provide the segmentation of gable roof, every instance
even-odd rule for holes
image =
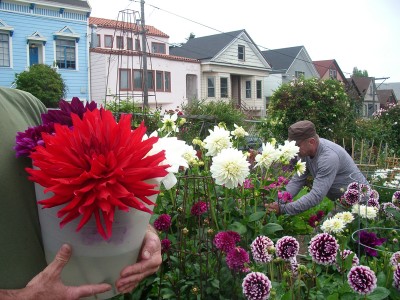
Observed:
[[[377,93],[380,104],[385,105],[389,103],[397,103],[397,100],[395,95],[393,89],[382,89],[376,91]]]
[[[46,0],[42,0],[50,4],[59,4],[63,5],[79,7],[87,9],[92,9],[86,0],[52,0],[50,1]]]
[[[344,74],[337,63],[335,59],[330,59],[332,60],[327,60],[313,61],[313,63],[315,67],[321,78],[331,69],[334,69],[338,71],[342,79],[347,83],[346,78]]]
[[[89,17],[89,25],[97,25],[98,27],[116,29],[130,29],[134,31],[134,32],[138,34],[141,30],[142,28],[133,23],[108,19],[93,17]],[[146,30],[146,34],[148,35],[160,37],[169,38],[169,36],[163,32],[159,30],[153,26],[145,25]]]
[[[273,70],[288,70],[298,55],[300,51],[305,47],[303,46],[294,46],[296,47],[283,48],[264,51],[261,52],[271,66]]]
[[[201,37],[197,38],[189,39],[186,43],[179,47],[170,47],[170,54],[191,58],[202,60],[203,59],[210,59],[214,57],[224,48],[236,38],[240,34],[245,31],[244,29],[240,30],[224,33]]]
[[[354,83],[355,84],[362,95],[363,97],[368,91],[368,89],[371,83],[372,79],[371,77],[362,77],[354,76],[350,79],[352,79]]]

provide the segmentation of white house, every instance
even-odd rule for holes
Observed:
[[[145,25],[145,45],[143,45],[142,26],[137,24],[130,15],[130,11],[125,11],[122,20],[112,20],[93,17],[89,17],[89,25],[91,29],[92,41],[90,52],[90,80],[92,100],[100,103],[113,100],[123,101],[127,100],[142,104],[144,100],[144,82],[147,81],[148,101],[150,109],[161,108],[165,110],[175,109],[192,98],[199,98],[200,76],[200,62],[196,59],[185,58],[169,55],[169,36],[152,26]],[[143,69],[147,69],[147,77],[144,81]]]

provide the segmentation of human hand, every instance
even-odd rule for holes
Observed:
[[[267,204],[265,205],[267,213],[269,213],[273,212],[277,214],[281,213],[280,212],[279,206],[277,202],[272,202],[274,203]]]
[[[72,253],[71,247],[65,243],[58,252],[54,260],[40,273],[31,280],[24,289],[21,290],[21,299],[61,300],[77,300],[83,297],[88,297],[111,290],[111,285],[105,283],[99,284],[92,284],[77,286],[65,286],[61,280],[61,273],[64,267],[68,262]]]
[[[146,277],[157,272],[162,262],[161,249],[161,242],[157,234],[154,229],[149,229],[146,233],[142,244],[142,248],[139,257],[138,262],[134,264],[124,268],[121,272],[120,278],[116,282],[116,287],[120,293],[126,293],[130,292]]]

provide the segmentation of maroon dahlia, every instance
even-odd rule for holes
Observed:
[[[309,247],[308,246],[309,253],[314,261],[320,264],[328,265],[334,263],[336,259],[336,255],[339,247],[337,240],[331,235],[327,233],[322,233],[315,236],[311,239]]]
[[[347,277],[348,278],[348,282],[351,288],[356,292],[362,295],[366,295],[371,293],[375,289],[377,285],[377,278],[374,272],[369,267],[365,266],[353,266],[350,270]]]
[[[289,236],[285,236],[281,238],[276,242],[276,255],[281,258],[285,260],[289,260],[292,258],[296,257],[299,251],[299,244],[297,240],[293,237]]]
[[[270,250],[274,248],[274,244],[272,240],[266,236],[259,236],[252,242],[251,246],[251,250],[254,261],[258,263],[267,263],[272,261],[273,257],[269,252]]]
[[[270,281],[268,277],[264,274],[259,272],[252,272],[247,274],[242,283],[242,288],[244,296],[249,300],[264,300],[269,299],[272,286]]]
[[[168,239],[163,239],[161,242],[161,252],[164,253],[168,252],[170,250],[171,246],[171,241]]]
[[[236,247],[236,243],[240,241],[240,236],[237,232],[231,231],[223,231],[216,234],[213,241],[214,244],[218,249],[227,253],[232,249]]]
[[[167,232],[171,225],[171,217],[167,214],[161,214],[154,222],[154,228],[159,231],[162,231]]]
[[[226,262],[229,268],[230,269],[236,272],[248,272],[249,270],[250,269],[246,266],[250,263],[249,255],[244,249],[238,246],[230,250],[227,254],[226,258]]]
[[[191,210],[191,214],[194,216],[199,216],[207,212],[208,208],[208,206],[206,202],[202,201],[198,201],[192,206]]]

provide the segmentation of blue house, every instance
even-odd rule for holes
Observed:
[[[50,65],[57,69],[66,83],[67,91],[66,100],[76,96],[83,100],[89,100],[90,94],[89,80],[88,21],[91,9],[87,1],[81,0],[24,1],[14,0],[0,0],[0,86],[12,87],[15,75],[28,69],[31,65],[40,63]]]

